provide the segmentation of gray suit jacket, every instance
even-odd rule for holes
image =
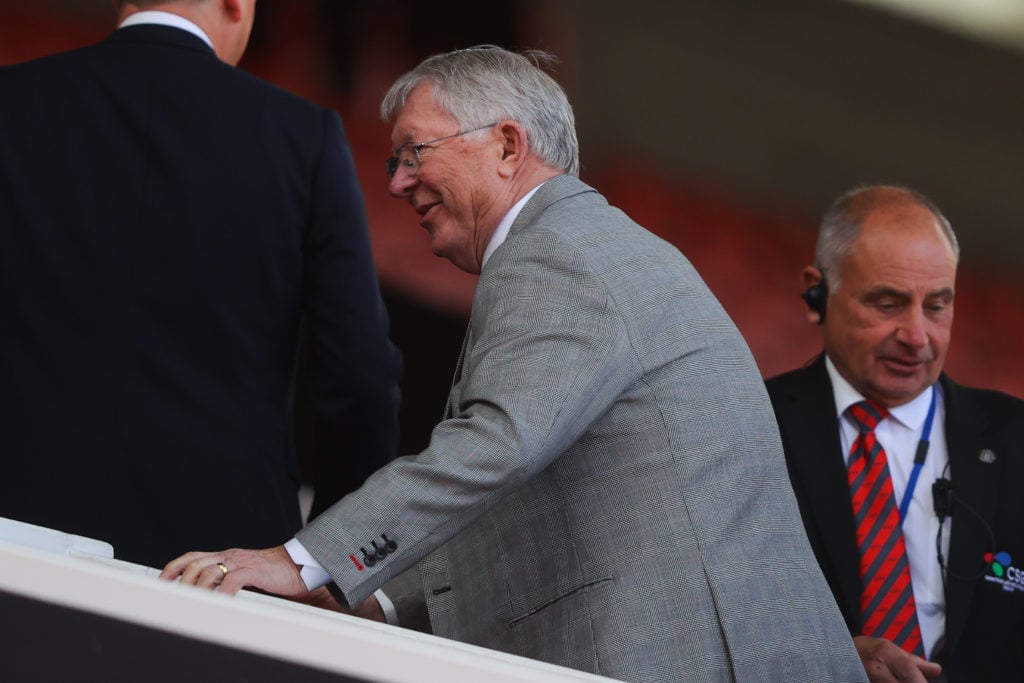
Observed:
[[[741,336],[694,269],[675,248],[638,226],[578,179],[561,175],[541,186],[481,273],[460,368],[450,395],[450,417],[437,426],[427,451],[389,464],[299,534],[299,539],[327,569],[351,603],[358,603],[387,580],[418,561],[432,626],[438,635],[630,681],[865,681],[846,628],[808,546],[787,476],[776,425],[759,372]]]

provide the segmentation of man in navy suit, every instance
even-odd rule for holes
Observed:
[[[308,350],[314,514],[350,491],[395,454],[400,358],[392,345],[371,254],[362,198],[340,117],[234,68],[244,52],[253,22],[255,0],[134,1],[118,3],[121,24],[111,36],[94,46],[0,70],[0,344],[0,515],[109,541],[120,558],[157,567],[190,548],[281,544],[301,527],[291,413],[299,339]]]
[[[928,198],[908,188],[877,186],[854,190],[840,197],[827,212],[820,227],[815,264],[804,271],[809,321],[822,324],[825,353],[808,366],[767,381],[780,428],[789,471],[811,544],[840,608],[871,681],[1010,681],[1024,675],[1024,401],[1003,394],[960,386],[942,372],[952,327],[958,247],[951,225]],[[888,414],[873,432],[886,455],[894,503],[903,508],[896,524],[901,530],[924,658],[896,646],[897,629],[873,629],[861,595],[870,593],[872,569],[862,573],[857,533],[872,534],[855,515],[847,469],[854,469],[856,429],[849,407],[868,399]],[[877,595],[893,598],[897,592],[887,586]]]

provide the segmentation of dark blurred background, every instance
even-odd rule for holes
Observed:
[[[962,248],[955,328],[947,369],[956,380],[1024,395],[1024,236],[1024,87],[1024,0],[916,0],[932,13],[923,20],[907,10],[911,0],[491,0],[484,2],[430,2],[354,0],[258,0],[256,25],[243,68],[342,113],[364,187],[379,273],[392,318],[393,335],[406,357],[402,443],[405,453],[422,449],[441,414],[476,279],[434,257],[410,207],[387,196],[383,160],[389,154],[389,128],[376,116],[380,99],[392,80],[432,53],[483,43],[552,50],[561,60],[555,75],[567,90],[576,110],[585,180],[649,229],[676,244],[696,265],[744,333],[765,377],[804,364],[820,350],[820,333],[805,322],[799,269],[812,262],[817,219],[833,198],[853,185],[878,182],[905,184],[925,192],[945,211],[958,233]],[[0,66],[96,42],[112,30],[116,12],[108,0],[0,0]],[[903,6],[900,14],[879,7],[887,1]]]

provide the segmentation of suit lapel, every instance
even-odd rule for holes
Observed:
[[[784,411],[779,422],[785,425],[787,454],[790,469],[810,514],[805,516],[805,522],[812,526],[811,535],[823,569],[837,595],[837,600],[850,625],[860,626],[860,596],[859,557],[844,460],[842,456],[832,388],[822,356],[804,371],[790,387],[783,401],[776,407]]]
[[[558,175],[544,183],[522,209],[509,231],[509,239],[529,226],[545,210],[558,201],[579,194],[596,191],[572,176]],[[472,311],[456,366],[444,414],[444,420],[453,417],[459,401],[460,392],[459,387],[468,352],[472,344],[473,311]]]
[[[992,492],[1000,490],[999,482],[1004,468],[995,444],[985,443],[988,419],[971,394],[943,375],[941,379],[944,391],[946,436],[950,465],[950,476],[954,486],[954,495],[946,593],[946,629],[947,647],[954,649],[965,625],[978,580],[962,580],[955,577],[979,577],[985,570],[984,554],[995,550],[991,536],[995,523],[997,500]],[[991,463],[984,462],[977,456],[987,447],[995,448],[996,460]]]

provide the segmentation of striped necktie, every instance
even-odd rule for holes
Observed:
[[[923,657],[923,647],[899,514],[895,499],[885,451],[877,441],[874,431],[877,424],[888,416],[886,408],[872,401],[862,401],[850,407],[847,412],[860,431],[851,448],[848,469],[848,474],[860,556],[862,630],[862,634],[887,639],[909,652]]]

